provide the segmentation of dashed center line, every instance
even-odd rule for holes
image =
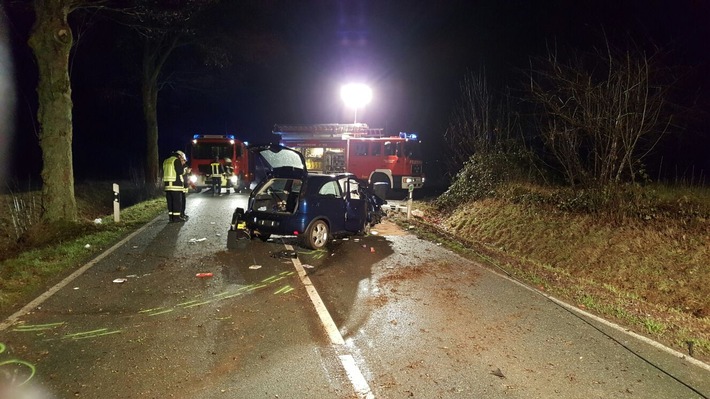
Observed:
[[[292,258],[291,260],[313,304],[332,345],[337,353],[341,353],[338,357],[356,393],[360,398],[369,399],[374,399],[375,397],[367,381],[356,363],[351,353],[343,353],[350,351],[346,348],[344,340],[332,318],[298,258]],[[294,251],[291,245],[285,244],[287,251]]]

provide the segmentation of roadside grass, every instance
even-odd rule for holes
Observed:
[[[693,352],[693,357],[710,361],[710,233],[710,189],[684,188],[677,190],[659,186],[646,187],[633,195],[640,197],[640,207],[623,203],[624,210],[602,209],[591,212],[559,205],[566,197],[548,188],[516,185],[503,189],[504,195],[461,204],[454,209],[442,211],[432,202],[414,202],[420,217],[402,223],[416,224],[418,233],[429,239],[441,242],[464,255],[481,261],[529,285],[661,342],[683,353]]]
[[[161,198],[145,199],[143,194],[121,195],[122,203],[136,203],[121,210],[119,223],[113,221],[113,195],[109,184],[92,183],[87,185],[76,185],[77,204],[81,219],[78,223],[46,224],[39,222],[39,207],[32,208],[37,214],[20,216],[32,222],[20,230],[16,221],[19,217],[16,212],[25,212],[26,208],[16,209],[16,203],[39,202],[40,192],[12,193],[0,196],[0,206],[7,210],[0,218],[0,230],[2,234],[0,266],[0,316],[5,317],[11,314],[40,293],[123,238],[165,211],[165,200]]]

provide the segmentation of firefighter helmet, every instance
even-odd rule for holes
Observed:
[[[187,161],[187,158],[184,152],[179,150],[175,152],[177,154],[186,161]]]
[[[231,159],[227,157],[225,158],[224,159],[225,163],[232,163]]]

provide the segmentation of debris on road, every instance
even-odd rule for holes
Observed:
[[[113,284],[114,283],[120,284],[125,282],[128,280],[125,278],[117,278],[113,280]]]
[[[271,257],[276,258],[297,258],[297,254],[295,251],[283,250],[281,251],[275,252],[271,252]]]
[[[315,267],[314,266],[307,264],[302,264],[302,267],[307,269],[311,269]]]
[[[213,273],[209,272],[202,272],[200,273],[196,273],[196,277],[199,278],[213,277]]]
[[[196,238],[192,238],[187,242],[191,243],[194,243],[206,241],[206,239],[204,236],[203,238],[195,239]]]
[[[249,269],[256,270],[256,269],[260,269],[261,267],[261,265],[255,265],[257,264],[249,266]]]
[[[496,368],[498,369],[491,371],[491,374],[496,376],[500,378],[506,378],[505,376],[502,372],[500,368]]]
[[[88,249],[92,246],[90,244],[86,244],[84,247],[87,249]]]

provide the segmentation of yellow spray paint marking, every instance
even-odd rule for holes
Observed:
[[[64,335],[63,339],[70,339],[75,340],[92,338],[119,333],[123,330],[110,330],[107,328],[102,328],[102,329],[80,332],[69,334]]]
[[[211,300],[201,301],[203,302],[198,302],[185,306],[185,308],[189,308],[204,305],[213,302],[213,300],[209,299]]]
[[[148,314],[150,317],[167,313],[174,311],[175,310],[171,308],[169,309],[165,309],[160,311],[156,311],[156,312]]]
[[[89,335],[98,333],[103,332],[109,330],[106,328],[101,328],[103,329],[91,330],[92,331],[79,332],[71,334],[67,334],[63,337],[67,338],[71,338],[76,336]]]
[[[20,325],[12,330],[18,332],[23,332],[42,331],[49,330],[59,326],[64,325],[64,322],[58,322],[56,323],[41,324],[33,325]]]
[[[3,388],[3,392],[7,388],[19,387],[25,384],[31,380],[35,374],[36,370],[34,365],[26,361],[18,359],[10,359],[6,360],[0,360],[0,388]],[[4,343],[0,343],[0,354],[6,351],[6,346]]]
[[[139,314],[142,313],[150,313],[161,309],[165,309],[162,307],[156,307],[158,308],[154,308],[141,310],[138,312]]]
[[[297,253],[309,256],[310,256],[315,259],[319,259],[324,257],[327,253],[327,252],[328,251],[320,249],[322,250],[301,251]]]
[[[122,330],[115,330],[111,331],[108,331],[88,336],[73,337],[72,339],[77,340],[82,339],[95,338],[107,335],[117,334],[122,332]]]
[[[287,286],[284,286],[275,292],[274,293],[275,295],[280,294],[282,294],[290,292],[294,290],[290,285],[285,285]]]
[[[240,287],[235,291],[227,291],[217,294],[214,295],[214,297],[225,297],[227,298],[235,296],[241,294],[240,291],[246,290],[247,289],[253,285],[246,285]],[[235,294],[236,291],[236,295]]]
[[[211,299],[202,300],[201,298],[189,300],[178,304],[175,306],[184,309],[205,305],[217,301],[232,298],[270,286],[272,286],[277,282],[295,274],[295,271],[284,271],[264,279],[258,284],[252,284],[241,286],[235,290],[223,292],[213,295]],[[73,333],[64,335],[61,339],[66,340],[76,340],[93,338],[120,333],[123,330],[110,330],[107,328]],[[54,323],[31,325],[19,325],[12,331],[23,332],[43,331],[66,325],[65,321]],[[176,308],[156,307],[155,308],[143,309],[136,312],[139,314],[144,314],[151,317],[173,312]],[[295,289],[289,285],[285,285],[273,294],[287,294]],[[0,343],[0,354],[5,350],[4,344]],[[225,320],[232,317],[219,318],[215,320]],[[27,368],[32,365],[26,364]],[[12,361],[16,363],[21,361]]]

